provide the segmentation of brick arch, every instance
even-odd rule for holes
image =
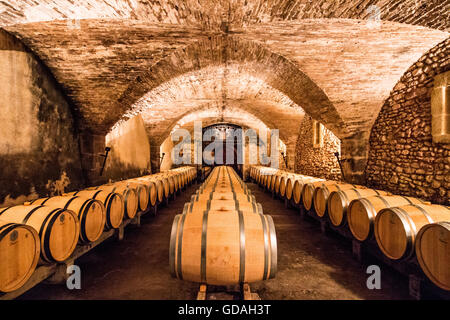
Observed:
[[[202,121],[203,127],[220,122],[227,122],[253,129],[257,131],[261,128],[268,130],[272,129],[276,126],[272,123],[268,123],[262,120],[256,115],[242,108],[237,108],[229,109],[224,112],[223,116],[217,114],[216,110],[212,109],[209,103],[185,113],[181,116],[176,118],[160,138],[160,142],[169,136],[170,132],[177,126],[181,128],[189,128],[193,127],[193,121]]]
[[[337,135],[341,137],[346,135],[346,126],[333,105],[321,88],[317,85],[291,61],[280,55],[270,51],[261,44],[253,41],[243,40],[236,36],[212,36],[177,50],[168,57],[149,67],[148,71],[138,77],[123,93],[118,100],[116,108],[123,114],[127,113],[133,108],[133,104],[150,91],[178,76],[213,65],[221,65],[229,63],[239,64],[245,72],[249,73],[263,80],[270,86],[284,94],[301,107],[314,118],[320,121]]]

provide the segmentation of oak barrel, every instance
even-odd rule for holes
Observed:
[[[305,178],[303,177],[299,177],[294,180],[292,185],[293,191],[292,190],[293,195],[294,203],[298,205],[301,201],[303,205],[309,211],[312,207],[312,199],[314,190],[316,185],[320,185],[327,182],[322,179],[310,177]]]
[[[121,181],[114,184],[118,185],[122,184],[126,186],[135,190],[138,198],[138,211],[142,212],[147,210],[149,206],[150,189],[148,185],[143,183],[143,182],[131,180],[124,180],[126,181]]]
[[[136,178],[132,179],[126,180],[131,183],[138,183],[145,186],[146,187],[147,199],[147,203],[146,208],[152,207],[156,205],[158,198],[158,192],[156,183],[152,180],[148,179],[143,179]],[[145,203],[144,202],[139,205],[141,212],[142,211],[146,211],[145,210],[141,208],[145,207]],[[139,201],[141,202],[141,197],[139,197]]]
[[[138,210],[138,197],[137,193],[134,188],[129,187],[123,184],[113,185],[103,185],[93,188],[95,190],[101,190],[109,192],[113,192],[121,194],[123,196],[124,204],[124,209],[125,217],[131,219],[135,217]]]
[[[19,205],[0,209],[0,220],[11,222],[25,224],[32,227],[38,232],[40,240],[40,248],[41,258],[43,262],[60,262],[66,260],[73,252],[77,244],[80,231],[80,225],[76,213],[70,210],[39,205]]]
[[[191,200],[203,200],[207,199],[224,200],[241,200],[241,201],[245,200],[251,202],[256,202],[254,195],[248,194],[239,193],[231,192],[218,192],[202,193],[198,193],[198,192],[191,196]]]
[[[239,210],[259,214],[263,214],[261,205],[255,202],[241,201],[232,199],[228,200],[222,200],[208,199],[206,200],[192,201],[185,206],[185,211],[182,213],[201,213],[206,210],[223,211],[235,210]]]
[[[43,205],[55,208],[61,208],[71,210],[76,213],[80,224],[80,237],[79,239],[81,243],[88,243],[96,241],[101,235],[105,227],[106,215],[104,206],[100,201],[79,196],[55,196],[57,197],[42,198],[29,202],[29,204],[36,205]]]
[[[430,280],[439,287],[450,292],[450,222],[446,221],[426,225],[420,229],[416,239],[415,248],[417,259],[421,268]]]
[[[326,213],[328,202],[329,197],[332,192],[357,188],[361,189],[366,188],[361,186],[350,184],[332,182],[330,183],[326,183],[322,184],[315,187],[313,194],[313,201],[314,209],[316,213],[319,217],[323,217]]]
[[[156,200],[155,205],[158,201],[159,203],[163,201],[165,196],[165,192],[162,177],[159,177],[155,175],[149,175],[151,176],[147,176],[136,178],[135,179],[139,181],[149,181],[153,183],[154,183],[156,190]],[[151,193],[150,197],[152,198],[152,190]],[[152,204],[154,200],[150,200]],[[154,205],[153,203],[152,206]]]
[[[40,241],[38,233],[33,227],[22,224],[8,222],[0,220],[0,292],[11,292],[23,286],[32,275],[38,263],[40,254]]]
[[[205,211],[200,214],[189,214],[177,215],[174,220],[170,237],[169,264],[172,276],[184,280],[215,285],[228,285],[254,282],[274,278],[276,273],[277,265],[277,244],[274,224],[272,218],[266,215],[258,215],[236,211],[212,212]]]
[[[439,205],[415,204],[383,209],[376,215],[374,226],[374,234],[379,247],[383,254],[392,259],[395,260],[411,257],[414,253],[414,248],[417,232],[425,225],[436,222],[450,221],[450,208]]]
[[[290,176],[291,175],[283,175],[280,180],[279,186],[278,189],[278,195],[283,198],[286,197],[287,197],[286,192],[287,183]]]
[[[327,203],[327,207],[318,206],[316,210],[317,214],[319,215],[318,209],[324,210],[320,212],[321,216],[325,216],[324,215],[328,206],[328,215],[330,220],[333,225],[337,227],[343,225],[347,222],[346,215],[349,204],[352,200],[372,196],[376,196],[389,195],[389,193],[384,191],[364,188],[366,189],[353,188],[353,189],[333,191],[328,198]]]
[[[124,203],[122,195],[118,193],[111,192],[100,190],[83,190],[76,192],[66,194],[71,195],[94,199],[98,200],[103,203],[106,211],[106,218],[105,225],[106,229],[115,229],[119,228],[123,220],[124,214]]]
[[[410,204],[426,203],[417,198],[411,197],[392,195],[386,196],[382,195],[374,196],[351,200],[347,210],[347,219],[350,230],[355,238],[360,241],[364,241],[373,235],[373,223],[378,212],[382,209]]]

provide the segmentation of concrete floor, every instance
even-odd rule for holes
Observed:
[[[275,279],[251,285],[252,290],[257,292],[263,300],[268,299],[409,299],[407,279],[385,266],[381,266],[382,289],[378,290],[369,290],[366,286],[366,266],[360,264],[352,258],[350,242],[338,236],[321,234],[319,224],[312,220],[302,221],[294,209],[285,209],[281,201],[271,199],[270,195],[265,193],[254,184],[248,183],[258,202],[261,202],[265,213],[273,216],[275,222],[278,242],[278,272]],[[156,217],[144,216],[141,228],[130,226],[125,230],[125,238],[123,242],[107,241],[79,259],[77,263],[82,270],[82,288],[78,290],[69,290],[64,286],[47,285],[43,284],[36,286],[18,299],[195,299],[199,285],[171,278],[168,265],[169,240],[172,221],[175,214],[180,213],[184,204],[198,187],[194,185],[190,187],[167,207],[161,207]]]

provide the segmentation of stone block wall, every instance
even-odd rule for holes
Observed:
[[[300,125],[298,138],[296,146],[295,171],[297,173],[333,180],[341,180],[342,178],[340,168],[334,153],[336,152],[340,152],[340,140],[328,129],[322,126],[323,144],[319,147],[314,147],[313,142],[313,119],[309,116],[306,115]]]
[[[365,174],[369,186],[387,190],[397,194],[403,194],[420,197],[436,203],[449,204],[450,190],[450,145],[433,143],[431,132],[431,92],[436,75],[450,70],[450,38],[429,51],[416,63],[409,68],[394,88],[389,97],[385,102],[379,115],[371,131],[369,156]]]

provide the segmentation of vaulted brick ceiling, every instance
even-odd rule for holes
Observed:
[[[423,26],[444,30],[450,28],[450,21],[447,16],[450,11],[450,2],[446,0],[297,0],[290,1],[282,0],[164,0],[157,1],[151,0],[61,0],[9,0],[0,2],[0,25],[9,25],[21,23],[68,19],[124,18],[142,20],[150,22],[158,22],[178,24],[199,25],[205,28],[220,27],[224,19],[233,24],[239,26],[284,20],[289,21],[316,18],[336,18],[369,19],[379,12],[381,20],[398,22]]]
[[[351,135],[359,130],[369,130],[389,92],[402,75],[423,53],[448,37],[450,1],[385,1],[368,0],[364,1],[230,1],[161,1],[63,1],[21,1],[0,1],[0,25],[20,39],[37,54],[50,69],[74,103],[83,130],[105,133],[119,120],[141,111],[151,137],[159,142],[184,114],[212,106],[240,108],[274,127],[281,127],[287,132],[296,133],[303,110],[322,122],[340,137]],[[381,22],[372,19],[380,11]],[[77,22],[63,19],[86,19]],[[288,122],[290,112],[294,117]]]
[[[271,129],[280,129],[281,135],[285,138],[297,132],[291,130],[303,117],[304,111],[284,94],[270,86],[264,81],[246,72],[245,68],[238,64],[226,64],[228,65],[211,66],[203,68],[195,72],[189,72],[166,82],[150,91],[137,101],[124,116],[124,120],[137,114],[141,114],[147,126],[150,138],[156,143],[165,137],[172,128],[180,119],[189,115],[196,114],[198,110],[202,110],[202,114],[208,114],[208,108],[213,115],[222,115],[226,118],[231,109],[239,109],[244,123],[247,119],[247,115],[251,115],[263,122]]]

